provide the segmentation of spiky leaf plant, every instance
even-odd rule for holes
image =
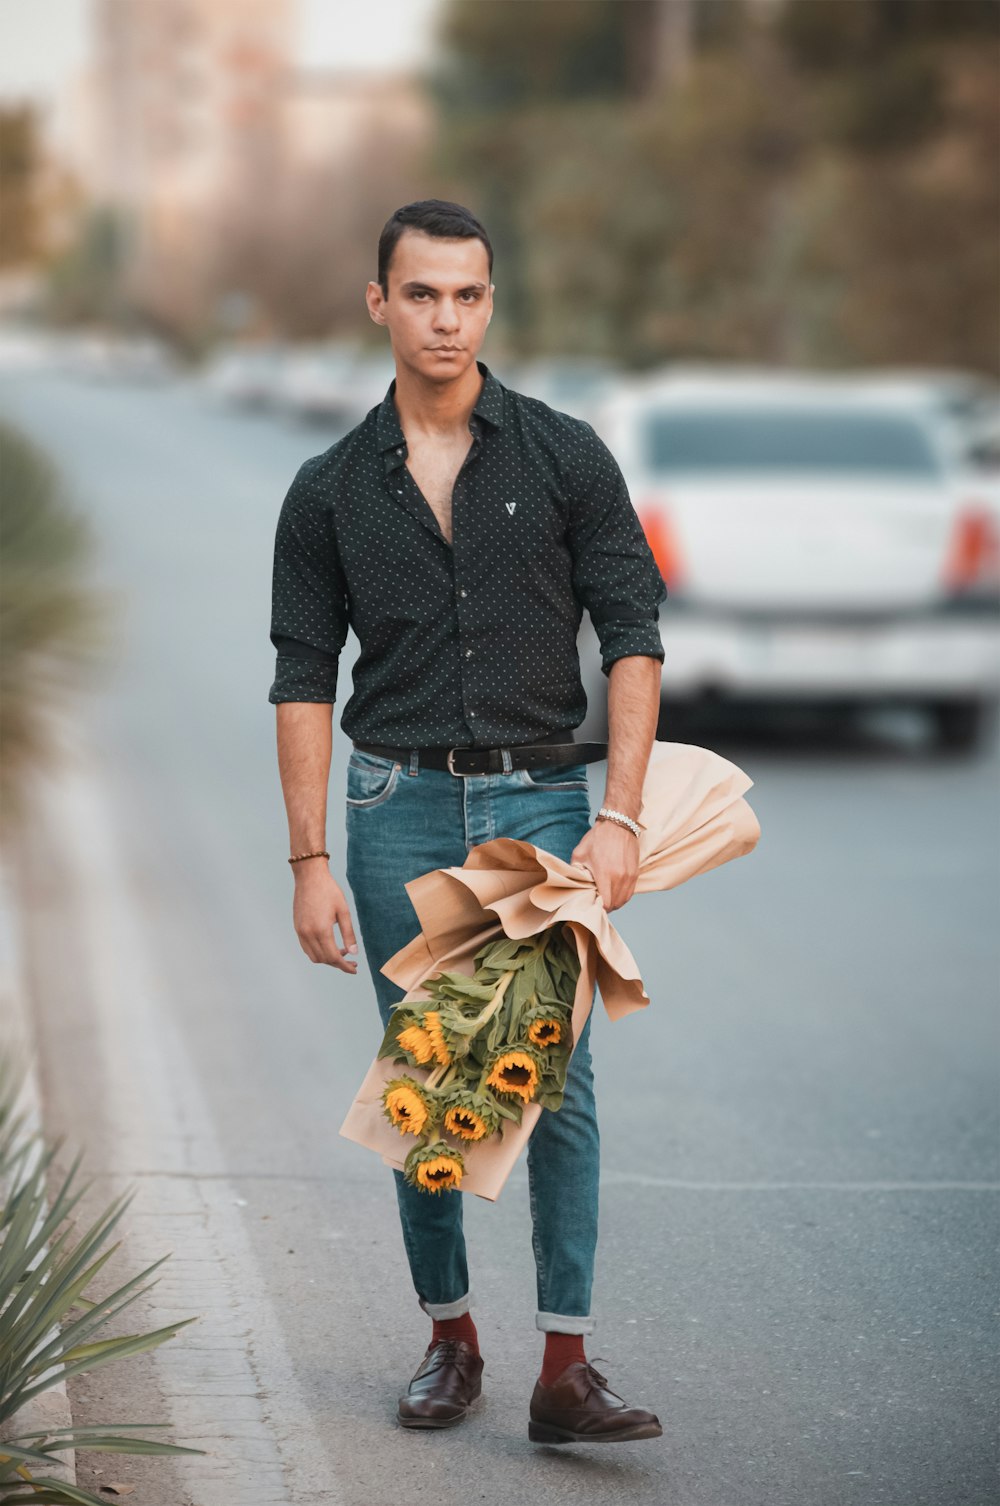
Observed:
[[[78,1449],[129,1454],[201,1454],[205,1451],[133,1436],[134,1431],[168,1426],[164,1423],[116,1424],[9,1434],[19,1410],[37,1394],[76,1374],[88,1373],[124,1357],[154,1349],[195,1319],[189,1318],[146,1333],[99,1339],[99,1330],[156,1283],[141,1283],[167,1256],[162,1257],[102,1300],[91,1300],[84,1292],[121,1242],[98,1256],[97,1252],[135,1194],[129,1191],[114,1200],[81,1237],[74,1234],[75,1223],[67,1217],[91,1183],[70,1190],[82,1157],[78,1154],[49,1206],[45,1172],[64,1139],[46,1149],[39,1135],[26,1130],[26,1116],[15,1112],[21,1089],[20,1068],[8,1057],[0,1057],[0,1410],[0,1503],[101,1506],[102,1498],[39,1470],[51,1469],[61,1452]]]

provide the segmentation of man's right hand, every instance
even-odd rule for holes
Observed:
[[[309,860],[296,865],[293,922],[301,947],[312,962],[330,965],[353,975],[357,968],[357,958],[347,954],[358,952],[349,905],[342,890],[322,860]],[[344,948],[338,947],[334,933],[336,923]]]

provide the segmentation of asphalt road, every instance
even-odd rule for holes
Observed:
[[[276,767],[268,631],[271,549],[278,506],[297,465],[335,436],[215,409],[194,388],[131,390],[42,375],[1,378],[0,412],[23,422],[64,467],[101,541],[100,576],[123,600],[118,663],[81,702],[70,765],[41,782],[35,837],[22,861],[48,1123],[85,1144],[102,1192],[123,1181],[140,1189],[123,1227],[131,1266],[174,1250],[148,1308],[149,1319],[203,1315],[168,1344],[72,1394],[82,1420],[170,1418],[170,1438],[209,1450],[195,1465],[81,1458],[81,1479],[140,1479],[139,1506],[331,1503],[560,1501],[687,1506],[979,1506],[997,1501],[998,963],[997,746],[966,762],[929,757],[906,719],[856,732],[713,736],[710,744],[748,771],[763,837],[754,853],[667,894],[638,895],[614,918],[638,960],[652,1006],[614,1025],[599,1011],[592,1028],[604,1167],[591,1353],[620,1393],[660,1414],[663,1439],[612,1448],[539,1448],[526,1440],[527,1403],[540,1359],[525,1173],[518,1167],[497,1204],[465,1200],[475,1308],[486,1363],[484,1410],[456,1430],[416,1436],[395,1427],[395,1400],[421,1357],[430,1330],[409,1283],[388,1169],[337,1131],[380,1035],[370,978],[311,965],[292,932],[287,833]],[[343,789],[348,743],[337,726],[328,826],[334,871],[343,879]],[[591,766],[595,808],[603,792],[603,765]],[[341,661],[344,704],[355,643]]]

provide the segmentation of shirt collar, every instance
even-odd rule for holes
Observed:
[[[502,427],[504,420],[504,387],[486,365],[477,359],[477,367],[484,378],[482,389],[471,413],[496,428]],[[377,436],[379,453],[405,446],[405,440],[394,401],[396,380],[394,376],[377,411]]]

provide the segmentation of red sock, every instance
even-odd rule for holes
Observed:
[[[479,1353],[478,1333],[469,1311],[457,1317],[443,1320],[432,1318],[433,1326],[431,1345],[444,1338],[455,1338],[466,1341]]]
[[[545,1346],[540,1381],[543,1386],[551,1386],[567,1366],[576,1360],[585,1364],[586,1360],[582,1336],[554,1331],[547,1331],[545,1337]]]

